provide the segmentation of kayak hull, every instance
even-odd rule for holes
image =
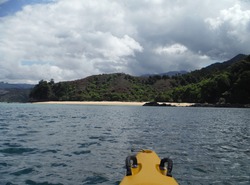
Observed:
[[[137,164],[133,166],[129,167],[131,168],[126,170],[130,172],[122,179],[120,185],[179,185],[176,181],[171,175],[170,169],[169,168],[169,173],[167,169],[161,167],[160,164],[161,160],[155,152],[151,150],[143,150],[139,152],[138,152],[136,156]]]

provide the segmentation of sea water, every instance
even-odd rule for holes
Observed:
[[[89,185],[93,184],[108,185],[118,185],[125,174],[124,164],[126,156],[131,155],[131,149],[153,149],[161,158],[170,157],[174,163],[172,174],[181,185],[192,184],[234,185],[239,184],[250,185],[250,109],[220,108],[163,107],[121,106],[71,105],[25,104],[14,104],[0,103],[0,185]]]

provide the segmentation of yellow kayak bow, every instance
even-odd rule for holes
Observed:
[[[161,159],[158,156],[154,151],[150,150],[142,150],[139,152],[134,156],[128,156],[126,159],[126,171],[127,169],[126,175],[121,182],[120,185],[179,185],[176,181],[172,176],[171,172],[172,170],[173,164],[172,160],[167,158]],[[165,167],[165,163],[167,163],[167,168]]]

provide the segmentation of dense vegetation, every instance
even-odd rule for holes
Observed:
[[[239,55],[226,62],[214,64],[200,70],[197,70],[186,74],[170,77],[166,75],[158,75],[143,77],[136,77],[121,73],[96,75],[88,77],[84,79],[74,81],[54,83],[53,79],[49,82],[42,80],[33,89],[30,94],[30,101],[47,101],[51,100],[58,101],[137,101],[157,101],[168,102],[166,101],[183,102],[210,103],[216,103],[223,104],[227,103],[234,104],[250,104],[250,56]]]
[[[232,60],[219,64],[214,64],[203,69],[192,72],[185,75],[180,76],[176,77],[175,88],[168,92],[173,99],[173,101],[196,102],[218,103],[245,104],[250,104],[250,56],[239,55],[232,59]]]
[[[84,79],[68,82],[62,82],[56,83],[52,80],[49,82],[42,80],[36,86],[24,84],[9,84],[0,82],[0,102],[17,102],[61,100],[62,101],[101,101],[105,100],[112,101],[160,101],[189,102],[221,104],[250,104],[250,88],[249,84],[250,80],[250,56],[239,55],[226,62],[213,64],[203,69],[194,71],[190,73],[171,76],[165,74],[150,76],[149,74],[142,77],[135,77],[125,74],[120,73],[114,74],[106,74],[91,76]]]
[[[91,76],[84,79],[74,81],[70,82],[66,82],[54,83],[53,80],[49,82],[42,80],[35,86],[30,95],[31,99],[35,101],[41,101],[56,100],[65,101],[69,100],[82,101],[104,101],[102,100],[111,101],[144,101],[153,100],[156,94],[162,93],[167,91],[171,89],[171,81],[168,76],[138,77],[134,77],[126,74],[120,73],[114,74],[107,74]]]

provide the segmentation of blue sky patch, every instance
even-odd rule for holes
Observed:
[[[27,5],[40,4],[45,4],[53,1],[51,0],[9,0],[1,4],[0,5],[0,17],[9,16],[16,13],[16,12],[21,11],[23,7]]]

